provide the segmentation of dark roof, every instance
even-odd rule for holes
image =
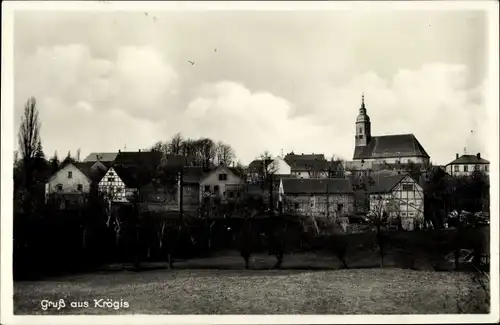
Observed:
[[[94,162],[100,160],[98,161],[105,162],[109,162],[114,161],[116,157],[118,154],[117,152],[111,153],[104,153],[92,152],[94,153],[90,153],[84,160],[84,162]]]
[[[310,169],[314,171],[327,171],[329,166],[328,161],[320,159],[298,159],[294,160],[290,160],[286,162],[289,164],[292,171],[306,171]]]
[[[429,158],[429,156],[425,150],[413,134],[402,134],[400,135],[390,135],[371,137],[370,141],[367,146],[356,146],[355,149],[353,159],[387,158],[392,157],[422,157]]]
[[[203,177],[213,170],[214,169],[195,166],[186,166],[185,168],[184,166],[183,178],[183,182],[188,183],[196,183],[200,182]]]
[[[105,174],[107,169],[96,168],[92,168],[92,166],[97,162],[77,162],[79,163],[74,163],[74,166],[79,169],[82,173],[86,175],[91,181],[95,182],[100,180]]]
[[[162,153],[153,151],[140,151],[136,152],[119,152],[114,161],[114,165],[123,165],[138,166],[142,165],[157,166],[161,164],[162,158]]]
[[[324,154],[301,154],[299,155],[292,152],[292,153],[287,154],[284,159],[288,164],[290,162],[288,161],[297,160],[325,160],[325,158]]]
[[[353,193],[352,185],[350,180],[346,178],[326,179],[307,179],[289,178],[287,179],[282,179],[283,185],[283,189],[286,194],[320,194],[333,193],[341,194],[346,193]]]
[[[255,159],[257,160],[253,160],[248,166],[249,171],[258,171],[263,170],[263,168],[268,166],[269,165],[273,162],[273,159],[265,159],[267,160],[259,159]]]
[[[488,164],[491,163],[487,160],[477,156],[478,155],[462,155],[462,156],[449,163],[448,165],[459,164]]]
[[[407,174],[397,174],[399,175],[395,175],[380,177],[378,177],[374,179],[375,183],[372,187],[369,188],[368,192],[371,193],[387,193],[391,191],[403,178],[407,176]]]
[[[117,174],[127,187],[132,188],[139,188],[146,185],[152,181],[153,176],[149,170],[135,166],[127,166],[117,165],[113,167]]]
[[[185,156],[181,155],[167,154],[165,158],[165,163],[167,167],[181,168],[187,165],[187,159]]]

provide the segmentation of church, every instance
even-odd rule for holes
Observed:
[[[366,110],[364,99],[364,95],[362,95],[362,100],[358,115],[356,120],[355,147],[352,164],[357,165],[362,169],[371,169],[371,165],[386,164],[407,164],[411,162],[416,164],[427,165],[431,159],[414,134],[402,134],[378,136],[372,136],[371,131],[371,122]]]

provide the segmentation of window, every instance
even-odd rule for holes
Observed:
[[[219,174],[218,177],[219,177],[219,181],[226,181],[227,179],[227,174]]]
[[[468,166],[466,165],[463,166],[463,171],[466,172],[468,172]]]
[[[359,139],[363,139],[363,135],[359,135]]]
[[[414,216],[415,213],[413,212],[409,212],[408,215],[410,216]]]
[[[407,191],[414,191],[414,185],[412,184],[402,184],[402,190],[406,192]]]
[[[299,204],[297,203],[295,203],[294,206],[295,209],[299,209]]]
[[[457,172],[459,172],[459,166],[457,165],[454,166],[454,171]]]
[[[109,174],[109,176],[114,176],[114,172],[110,171]]]
[[[486,165],[484,167],[484,171],[488,172],[488,167],[490,166]]]
[[[363,133],[362,130],[361,126],[359,129],[359,133]]]
[[[58,191],[62,191],[63,187],[62,184],[58,184],[57,186],[56,184],[56,190]]]
[[[204,191],[207,192],[211,191],[210,190],[210,185],[205,185],[204,187]]]
[[[406,217],[406,212],[402,212],[401,215],[402,217]]]
[[[114,182],[114,177],[108,177],[108,182]]]
[[[337,210],[338,212],[342,212],[343,206],[343,204],[337,204]]]
[[[80,191],[84,190],[83,189],[83,185],[82,184],[78,184],[77,186],[77,190]]]
[[[214,192],[219,192],[219,187],[220,186],[216,185],[214,187]]]
[[[72,171],[68,171],[68,178],[71,179],[72,177]]]

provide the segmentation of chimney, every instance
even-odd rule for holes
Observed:
[[[481,157],[480,153],[476,153],[478,154],[476,155],[478,159],[481,159]]]
[[[459,154],[457,152],[456,154],[456,159],[460,158],[459,157]]]
[[[99,161],[99,156],[100,155],[96,154],[96,161]]]
[[[141,149],[137,150],[140,152],[141,152]]]
[[[121,153],[121,150],[119,148],[118,152]]]

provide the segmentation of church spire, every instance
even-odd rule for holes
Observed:
[[[362,93],[362,97],[361,108],[365,109],[364,97],[364,93]]]

